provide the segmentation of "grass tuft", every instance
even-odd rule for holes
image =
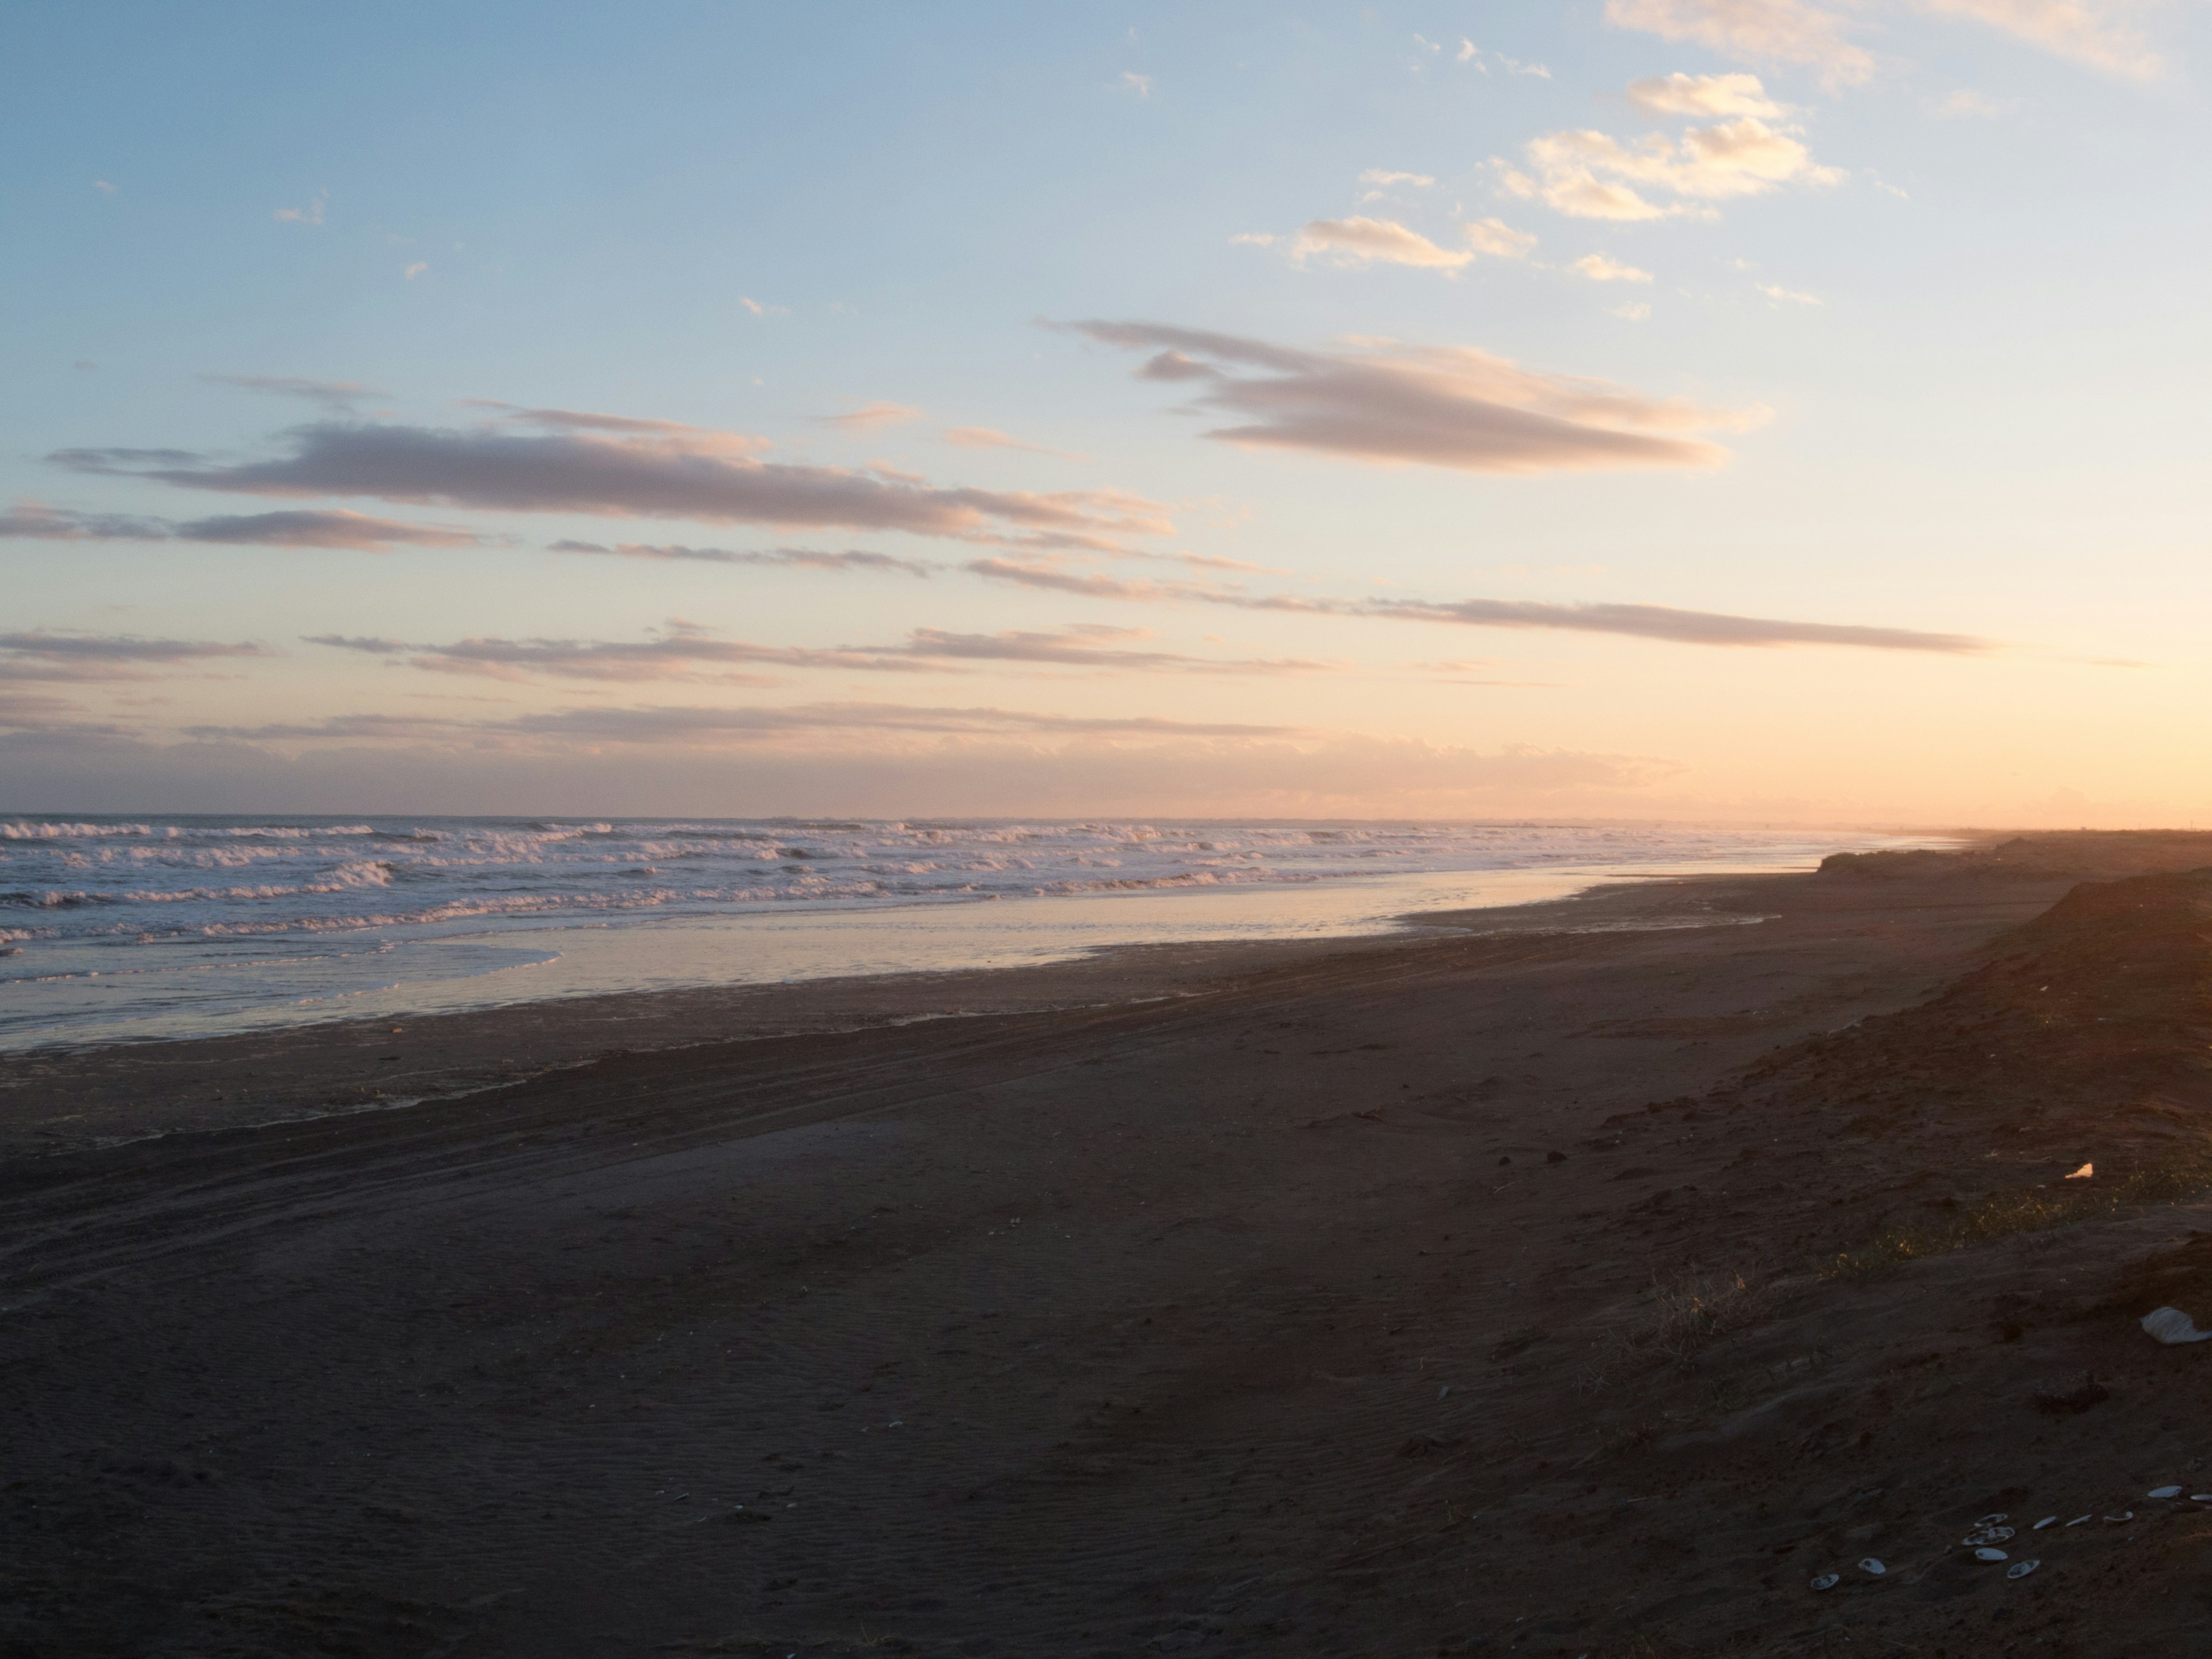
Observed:
[[[1834,1278],[1881,1272],[1918,1260],[2009,1237],[2109,1217],[2136,1206],[2186,1201],[2212,1191],[2212,1145],[2200,1143],[2111,1180],[2100,1176],[2081,1183],[2060,1182],[1986,1195],[1948,1222],[1934,1226],[1892,1229],[1858,1249],[1838,1253],[1821,1268],[1823,1277]]]

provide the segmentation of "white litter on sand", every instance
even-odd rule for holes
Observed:
[[[2089,1179],[2093,1177],[2094,1173],[2094,1163],[2086,1162],[2063,1178],[2068,1180]]]
[[[2197,1328],[2191,1316],[2178,1308],[2160,1307],[2141,1320],[2142,1328],[2160,1343],[2170,1346],[2199,1342],[2212,1339],[2212,1333]]]

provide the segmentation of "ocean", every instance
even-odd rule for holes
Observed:
[[[336,1018],[443,1011],[590,993],[1036,963],[1121,944],[1340,935],[1386,931],[1407,912],[1531,902],[1623,877],[1807,868],[1831,851],[1929,842],[1864,832],[1554,823],[722,820],[222,817],[0,817],[0,1048],[197,1036]]]

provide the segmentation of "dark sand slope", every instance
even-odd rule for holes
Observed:
[[[1505,932],[1179,967],[1175,1000],[733,1041],[605,1058],[433,1106],[10,1156],[0,1170],[0,1401],[6,1411],[0,1650],[13,1655],[1850,1653],[2154,1655],[2212,1636],[2212,1518],[2144,1498],[2154,1484],[2211,1490],[2212,1347],[2159,1349],[2132,1322],[2160,1301],[2212,1320],[2212,1210],[2153,1201],[2194,1188],[2212,1085],[2212,878],[2156,875],[2069,891],[2080,875],[2212,862],[2212,844],[2054,838],[2025,856],[1642,890],[1482,923]],[[0,1143],[18,1147],[94,1100],[98,1133],[221,1121],[248,1071],[308,1050],[264,1041],[245,1053],[178,1046],[0,1069]],[[453,1066],[565,1063],[624,1019],[609,1009],[483,1018]],[[2042,1569],[2008,1583],[1957,1547],[1971,1521],[2002,1509],[2021,1527],[2051,1512],[2136,1515],[2011,1540]],[[315,1035],[326,1077],[374,1061],[370,1031]],[[2068,1225],[2020,1230],[2082,1189],[2124,1197]],[[1674,916],[1759,924],[1558,933]],[[688,1036],[715,1036],[734,1004],[704,1001]]]

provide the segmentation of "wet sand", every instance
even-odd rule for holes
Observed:
[[[2158,1348],[2134,1324],[2160,1301],[2212,1320],[2203,1127],[2212,1087],[2212,878],[2125,872],[2212,866],[2212,839],[2042,837],[1995,854],[1857,861],[1826,874],[1644,884],[1398,939],[1130,952],[1054,969],[550,1004],[429,1020],[0,1060],[0,1401],[6,1409],[0,1650],[13,1655],[1860,1653],[2154,1655],[2206,1638],[2212,1513],[2144,1497],[2156,1485],[2212,1491],[2201,1443],[2212,1346]],[[1959,1544],[1976,1518],[2004,1510],[2037,1572],[2009,1582]],[[2091,1188],[2114,1200],[2066,1226],[2027,1225],[2037,1210]]]

